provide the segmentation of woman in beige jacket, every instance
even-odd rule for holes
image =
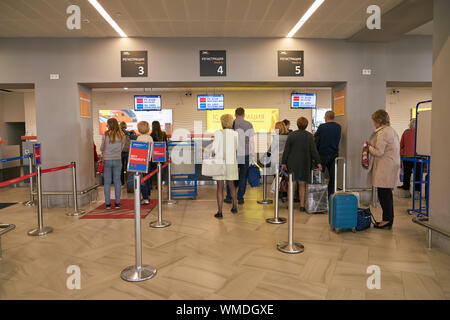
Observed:
[[[384,228],[391,229],[394,218],[393,196],[392,189],[400,184],[399,178],[400,166],[400,149],[399,138],[396,132],[390,125],[390,121],[388,113],[381,109],[372,114],[372,119],[375,127],[375,131],[368,142],[371,158],[369,166],[369,179],[372,186],[377,187],[378,196],[383,212],[383,220],[374,227],[378,228]]]

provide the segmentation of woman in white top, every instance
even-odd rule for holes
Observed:
[[[153,140],[150,134],[150,127],[148,121],[140,121],[137,125],[138,130],[140,134],[137,138],[137,141],[150,143],[149,144],[148,169],[147,175],[151,170],[152,166],[151,165],[151,160],[153,148]],[[143,200],[140,204],[148,205],[152,186],[151,179],[147,179],[144,183],[141,184],[141,191]]]
[[[215,215],[216,218],[223,218],[222,211],[224,197],[223,194],[225,180],[230,189],[232,198],[232,206],[231,213],[237,213],[237,202],[236,189],[234,183],[234,181],[239,179],[238,163],[236,156],[238,144],[238,133],[233,130],[233,116],[229,114],[221,115],[221,122],[223,129],[215,132],[214,139],[211,147],[216,159],[222,159],[225,164],[225,175],[221,176],[213,176],[212,178],[217,181],[217,199],[218,211]]]

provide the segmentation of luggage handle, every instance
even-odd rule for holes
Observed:
[[[337,184],[338,168],[338,164],[339,160],[343,160],[343,192],[347,191],[346,190],[346,162],[344,157],[339,157],[335,158],[335,171],[334,191],[336,194],[337,190]]]
[[[319,173],[319,178],[322,184],[323,179],[322,178],[322,171],[318,170],[318,169],[312,169],[311,172],[311,176],[310,183],[313,184],[314,184],[314,177],[313,179],[314,171],[316,171],[317,170]]]

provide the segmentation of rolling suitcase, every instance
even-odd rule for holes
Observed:
[[[328,210],[328,187],[326,184],[322,184],[322,176],[320,170],[312,170],[311,177],[311,183],[306,185],[306,204],[305,208],[307,213],[326,213]]]
[[[330,196],[329,201],[329,222],[331,229],[338,233],[344,229],[350,229],[354,232],[356,232],[357,221],[358,215],[358,200],[356,196],[352,193],[346,192],[345,184],[346,176],[346,167],[345,158],[341,157],[335,158],[335,183],[334,194]],[[337,179],[338,161],[343,159],[343,191],[337,192]]]

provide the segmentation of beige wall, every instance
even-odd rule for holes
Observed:
[[[296,130],[296,121],[298,117],[303,116],[309,120],[309,126],[308,130],[311,130],[311,110],[296,110],[290,109],[290,100],[292,89],[249,89],[243,88],[235,90],[221,90],[208,89],[207,93],[224,94],[225,108],[234,108],[238,107],[251,108],[279,108],[279,116],[280,120],[289,119],[291,123],[291,129]],[[206,111],[197,111],[197,94],[205,94],[206,90],[200,91],[192,90],[192,96],[185,96],[186,90],[171,90],[169,91],[151,91],[151,94],[162,95],[162,100],[163,108],[172,110],[173,121],[174,129],[184,128],[190,131],[194,131],[194,121],[202,121],[203,125],[203,130],[206,131]],[[114,92],[105,92],[93,91],[93,119],[94,141],[99,148],[101,141],[101,137],[99,136],[98,111],[102,109],[133,109],[133,96],[139,94],[143,94],[143,92],[132,92],[128,91]],[[317,93],[317,107],[331,108],[331,89],[326,88],[314,89],[310,89],[298,88],[296,92]],[[264,145],[260,147],[264,150]]]
[[[417,103],[421,101],[430,100],[432,97],[432,91],[431,87],[422,88],[406,87],[402,87],[400,88],[387,88],[386,93],[386,111],[389,113],[391,121],[391,125],[396,131],[400,137],[408,127],[411,116],[411,108],[415,108]],[[392,94],[392,89],[398,90],[398,93]]]

